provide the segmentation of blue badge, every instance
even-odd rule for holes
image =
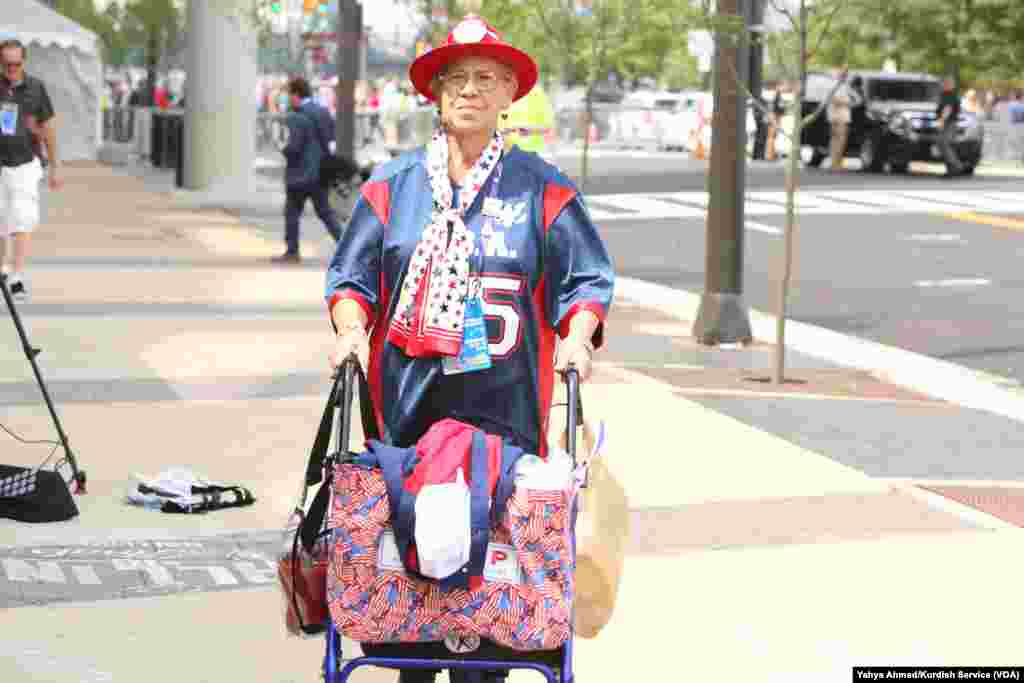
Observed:
[[[18,114],[18,104],[7,102],[0,105],[0,134],[8,136],[16,135]]]
[[[492,363],[489,351],[489,345],[480,295],[473,295],[468,299],[464,313],[463,338],[460,353],[456,356],[445,356],[442,362],[444,375],[450,375],[476,371],[491,367]]]

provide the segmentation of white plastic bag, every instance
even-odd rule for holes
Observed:
[[[414,534],[420,573],[434,579],[445,579],[457,572],[469,562],[472,542],[471,515],[471,494],[461,467],[457,470],[455,481],[450,483],[429,485],[422,488],[415,501],[415,514],[416,518]]]
[[[556,491],[565,490],[570,483],[573,470],[573,465],[569,454],[560,448],[550,448],[547,459],[531,454],[525,455],[518,459],[514,468],[515,487],[532,490],[552,490]]]

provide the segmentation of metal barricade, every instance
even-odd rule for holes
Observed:
[[[118,143],[129,143],[135,138],[135,125],[134,121],[136,108],[127,106],[112,106],[103,110],[103,140]]]
[[[623,149],[664,149],[671,146],[682,146],[682,142],[669,142],[673,130],[679,127],[681,114],[663,109],[595,103],[592,108],[592,120],[588,120],[586,109],[584,105],[559,108],[555,115],[559,138],[563,143],[580,144],[588,135],[593,146]]]
[[[379,115],[375,126],[374,115],[369,112],[357,112],[355,118],[355,145],[357,149],[363,147],[383,147],[396,151],[411,149],[428,142],[434,129],[435,109],[431,107],[420,107],[383,120]],[[255,150],[258,155],[271,158],[280,153],[287,143],[288,136],[286,114],[262,112],[257,115],[255,134]]]
[[[1009,162],[1024,162],[1024,124],[1013,124],[1007,121],[993,121],[987,120],[983,122],[984,127],[983,148],[983,160]]]

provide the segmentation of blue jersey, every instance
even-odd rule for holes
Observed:
[[[473,270],[481,275],[483,305],[492,367],[454,376],[442,373],[441,358],[410,358],[387,340],[387,332],[411,255],[431,217],[433,202],[423,148],[381,166],[361,188],[361,195],[327,273],[326,293],[329,309],[344,298],[355,300],[365,311],[372,326],[368,382],[382,440],[401,447],[412,445],[433,423],[450,416],[509,439],[529,452],[542,453],[555,380],[553,368],[556,335],[566,336],[571,317],[580,310],[591,310],[601,322],[593,340],[596,348],[602,344],[605,318],[613,295],[614,274],[609,256],[575,187],[559,171],[535,155],[514,148],[503,155],[501,181],[495,191],[493,173],[463,217],[481,251],[472,257]],[[497,220],[486,219],[483,210],[484,198],[491,198],[489,214],[501,213]]]

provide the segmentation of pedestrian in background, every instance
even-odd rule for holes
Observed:
[[[986,92],[984,108],[986,120],[991,121],[995,119],[996,94],[995,91],[990,89]]]
[[[375,85],[371,87],[367,100],[367,108],[369,112],[369,132],[365,144],[370,144],[375,139],[383,139],[385,134],[381,124],[381,102],[379,89]]]
[[[967,91],[963,99],[962,107],[963,111],[974,114],[978,114],[979,110],[979,100],[976,91],[972,88]]]
[[[833,76],[839,83],[830,100],[827,110],[827,117],[830,124],[830,147],[831,169],[834,173],[843,170],[849,134],[849,130],[852,119],[852,107],[859,105],[857,94],[847,84],[848,70],[844,68],[834,70]]]
[[[771,105],[771,111],[769,115],[769,122],[766,145],[765,159],[769,161],[773,161],[777,159],[778,155],[777,150],[777,138],[785,111],[781,89],[783,84],[780,84],[777,89]]]
[[[753,109],[753,113],[755,124],[755,134],[752,152],[752,159],[757,160],[764,160],[766,156],[766,150],[768,130],[768,113],[767,104],[763,96],[760,94],[754,98]]]
[[[1014,94],[1013,98],[1007,106],[1007,118],[1010,124],[1024,124],[1024,91],[1018,89]]]
[[[25,274],[32,233],[40,221],[40,182],[43,176],[43,145],[48,168],[49,189],[56,190],[62,185],[60,171],[54,110],[44,83],[25,73],[27,50],[19,40],[8,40],[0,43],[0,135],[0,238],[0,258],[4,271],[10,273],[8,282],[11,293],[16,300],[25,300],[29,294]]]
[[[286,119],[288,142],[282,151],[286,159],[285,252],[272,258],[272,262],[280,264],[292,264],[301,262],[299,239],[301,218],[308,200],[312,201],[316,213],[335,242],[341,238],[341,228],[337,216],[329,201],[328,188],[321,180],[321,165],[331,153],[334,127],[333,120],[328,112],[312,100],[312,91],[309,84],[304,78],[296,77],[289,82],[287,86],[291,109]]]
[[[964,169],[954,147],[954,142],[957,129],[957,124],[961,108],[960,98],[957,93],[954,78],[946,77],[943,82],[943,91],[940,97],[936,111],[940,133],[937,142],[943,156],[947,169],[945,177],[954,177],[962,174]]]

